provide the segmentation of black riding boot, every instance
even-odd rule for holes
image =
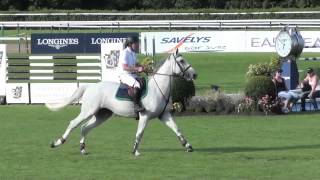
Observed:
[[[145,109],[142,105],[140,101],[141,92],[139,88],[134,88],[133,92],[133,96],[132,96],[134,104],[134,111],[137,113],[144,111]]]

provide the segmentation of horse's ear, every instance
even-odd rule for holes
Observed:
[[[175,54],[176,55],[178,55],[179,51],[177,47]]]

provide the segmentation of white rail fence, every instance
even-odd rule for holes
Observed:
[[[294,26],[298,26],[299,28],[310,29],[316,29],[320,28],[320,19],[257,19],[253,20],[160,20],[122,21],[8,21],[0,22],[0,29],[15,28],[66,28],[79,29],[83,28],[90,29],[97,29],[101,28],[108,29],[166,29],[170,30],[179,29],[218,29],[222,30],[227,29],[270,29],[279,29],[285,25]]]

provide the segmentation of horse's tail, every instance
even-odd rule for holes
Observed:
[[[45,105],[49,110],[54,111],[58,111],[70,104],[74,102],[75,101],[79,100],[83,95],[87,87],[88,86],[80,86],[73,94],[71,97],[67,98],[65,98],[62,102],[54,103],[46,103]]]

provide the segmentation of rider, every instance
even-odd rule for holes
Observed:
[[[120,53],[118,65],[118,69],[120,80],[124,84],[128,85],[129,89],[129,94],[132,98],[134,102],[134,109],[136,113],[140,112],[145,110],[143,106],[141,105],[140,100],[141,93],[140,88],[141,90],[141,85],[139,81],[137,80],[138,76],[138,72],[139,73],[144,71],[144,67],[137,63],[136,52],[140,51],[139,50],[139,38],[136,36],[132,36],[127,38],[124,44],[124,48]]]

